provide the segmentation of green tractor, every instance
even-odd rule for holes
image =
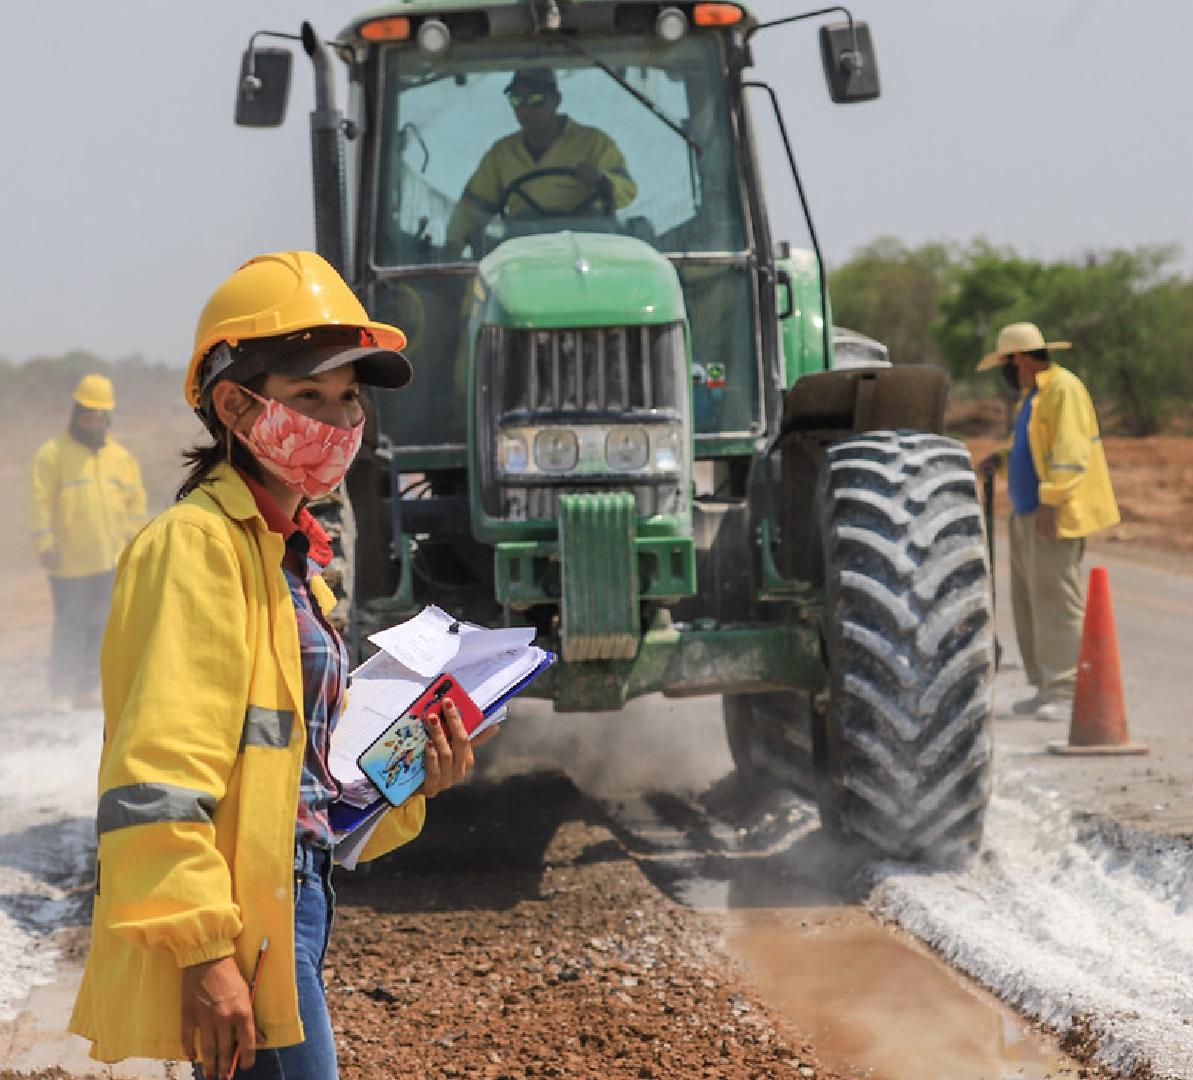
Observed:
[[[314,63],[316,104],[311,123],[317,247],[351,282],[374,317],[403,327],[416,380],[403,393],[375,396],[366,448],[348,481],[351,515],[347,579],[354,641],[433,602],[474,622],[530,625],[561,662],[533,688],[561,711],[617,710],[636,695],[721,695],[729,747],[742,779],[775,778],[818,800],[826,827],[893,858],[954,861],[978,846],[989,792],[993,636],[990,583],[978,494],[967,449],[941,434],[947,383],[936,367],[889,365],[879,344],[832,329],[822,259],[774,90],[750,77],[752,37],[809,16],[760,21],[740,4],[660,0],[402,0],[362,15],[327,43],[307,24],[294,36]],[[866,24],[846,18],[820,28],[820,50],[832,100],[858,103],[879,94],[876,60]],[[809,229],[810,251],[772,237],[757,153],[756,110],[774,122]],[[253,127],[282,123],[291,72],[289,48],[259,45],[256,33],[242,61],[236,121]],[[534,143],[522,114],[554,108],[560,143]],[[350,89],[347,116],[335,104],[339,71]],[[519,153],[526,159],[520,176],[506,167]],[[574,158],[598,149],[596,169]]]

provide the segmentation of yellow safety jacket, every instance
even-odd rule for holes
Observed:
[[[57,553],[57,563],[50,573],[63,577],[83,577],[112,570],[125,544],[145,522],[146,498],[139,467],[130,453],[109,437],[98,450],[92,450],[66,432],[42,445],[33,459],[31,484],[30,525],[33,543],[38,556],[52,551]]]
[[[282,568],[283,537],[267,528],[247,487],[231,467],[221,464],[200,488],[150,523],[131,543],[121,559],[102,654],[105,735],[100,764],[97,827],[99,846],[91,946],[69,1029],[93,1042],[91,1056],[108,1063],[132,1056],[166,1059],[185,1058],[180,1035],[181,967],[233,955],[247,978],[264,937],[270,941],[254,1011],[270,1048],[303,1041],[295,980],[293,863],[300,774],[306,739],[300,654],[295,612]],[[418,835],[424,821],[425,800],[417,795],[386,815],[362,855],[372,859]],[[322,604],[333,597],[320,579],[312,579]]]
[[[1079,377],[1054,362],[1036,376],[1037,391],[1028,425],[1028,440],[1039,483],[1039,502],[1058,509],[1058,537],[1067,539],[1084,537],[1118,523],[1121,519],[1111,484],[1108,467],[1092,400]],[[1009,450],[1003,449],[999,465],[1006,467]],[[1028,395],[1024,392],[1019,407],[1021,411]]]
[[[461,243],[476,229],[484,226],[499,209],[498,200],[512,181],[535,170],[553,168],[573,169],[580,164],[590,164],[609,180],[614,208],[625,207],[637,196],[637,186],[628,171],[625,160],[616,143],[601,131],[566,118],[561,132],[537,161],[530,153],[520,131],[497,141],[483,156],[447,226],[446,237],[448,245]],[[536,178],[527,182],[522,189],[545,210],[563,215],[573,212],[593,196],[593,188],[573,176],[560,174]],[[510,212],[516,217],[532,209],[516,192],[510,198]]]

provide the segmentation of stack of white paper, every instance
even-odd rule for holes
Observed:
[[[354,670],[347,701],[332,736],[329,754],[329,769],[342,788],[342,801],[363,809],[378,800],[378,791],[358,767],[357,760],[391,722],[402,714],[438,675],[448,670],[485,713],[539,669],[549,654],[532,644],[534,628],[489,629],[456,621],[433,604],[411,619],[373,635],[368,639],[382,650]],[[504,708],[496,708],[472,733],[473,737],[504,719]]]

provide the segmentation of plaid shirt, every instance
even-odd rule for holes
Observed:
[[[311,848],[330,849],[333,842],[327,807],[341,792],[327,765],[330,738],[341,709],[349,656],[338,633],[326,622],[310,590],[309,579],[326,565],[331,556],[330,541],[320,525],[305,509],[300,510],[296,521],[287,517],[267,490],[251,478],[241,473],[269,529],[284,536],[286,548],[282,569],[291,594],[296,615],[303,679],[303,705],[307,737],[299,793],[296,821],[296,844]]]

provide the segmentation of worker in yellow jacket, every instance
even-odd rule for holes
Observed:
[[[445,254],[454,259],[470,241],[475,255],[479,256],[477,236],[494,214],[505,212],[514,217],[572,216],[598,213],[608,215],[634,201],[638,187],[629,173],[624,157],[614,140],[596,128],[580,124],[558,111],[562,100],[554,73],[550,68],[529,68],[518,71],[504,90],[519,125],[519,131],[498,140],[482,157],[446,227]]]
[[[99,705],[99,650],[117,558],[126,543],[144,523],[147,502],[138,464],[130,453],[109,436],[115,399],[112,383],[104,375],[90,374],[82,378],[73,394],[73,406],[67,430],[39,447],[32,464],[30,515],[32,540],[39,559],[49,576],[54,616],[49,664],[51,706],[56,710]]]
[[[1120,521],[1092,399],[1078,377],[1052,360],[1052,352],[1071,348],[1067,341],[1046,342],[1035,323],[1015,323],[1001,329],[995,350],[980,361],[978,371],[998,369],[1021,396],[1011,446],[988,456],[978,467],[985,474],[1006,473],[1012,506],[1009,531],[1012,602],[1017,641],[1033,696],[1013,706],[1013,712],[1046,720],[1070,719],[1083,626],[1085,597],[1081,569],[1086,537]]]
[[[190,470],[175,505],[144,528],[121,557],[102,654],[105,732],[99,772],[98,861],[90,953],[69,1027],[92,1042],[92,1056],[109,1063],[129,1056],[202,1059],[207,1077],[227,1076],[236,1052],[245,1074],[335,1079],[337,1060],[321,975],[332,911],[330,806],[339,790],[328,768],[328,744],[344,697],[348,655],[326,616],[334,599],[316,571],[331,557],[327,538],[302,504],[338,487],[358,447],[363,423],[359,385],[399,389],[411,376],[400,329],[372,321],[336,270],[313,252],[287,252],[253,258],[218,288],[201,314],[184,391],[213,438],[189,453]],[[429,798],[463,777],[473,764],[468,739],[454,705],[431,717],[423,790],[383,817],[360,856],[371,859],[418,835]]]

